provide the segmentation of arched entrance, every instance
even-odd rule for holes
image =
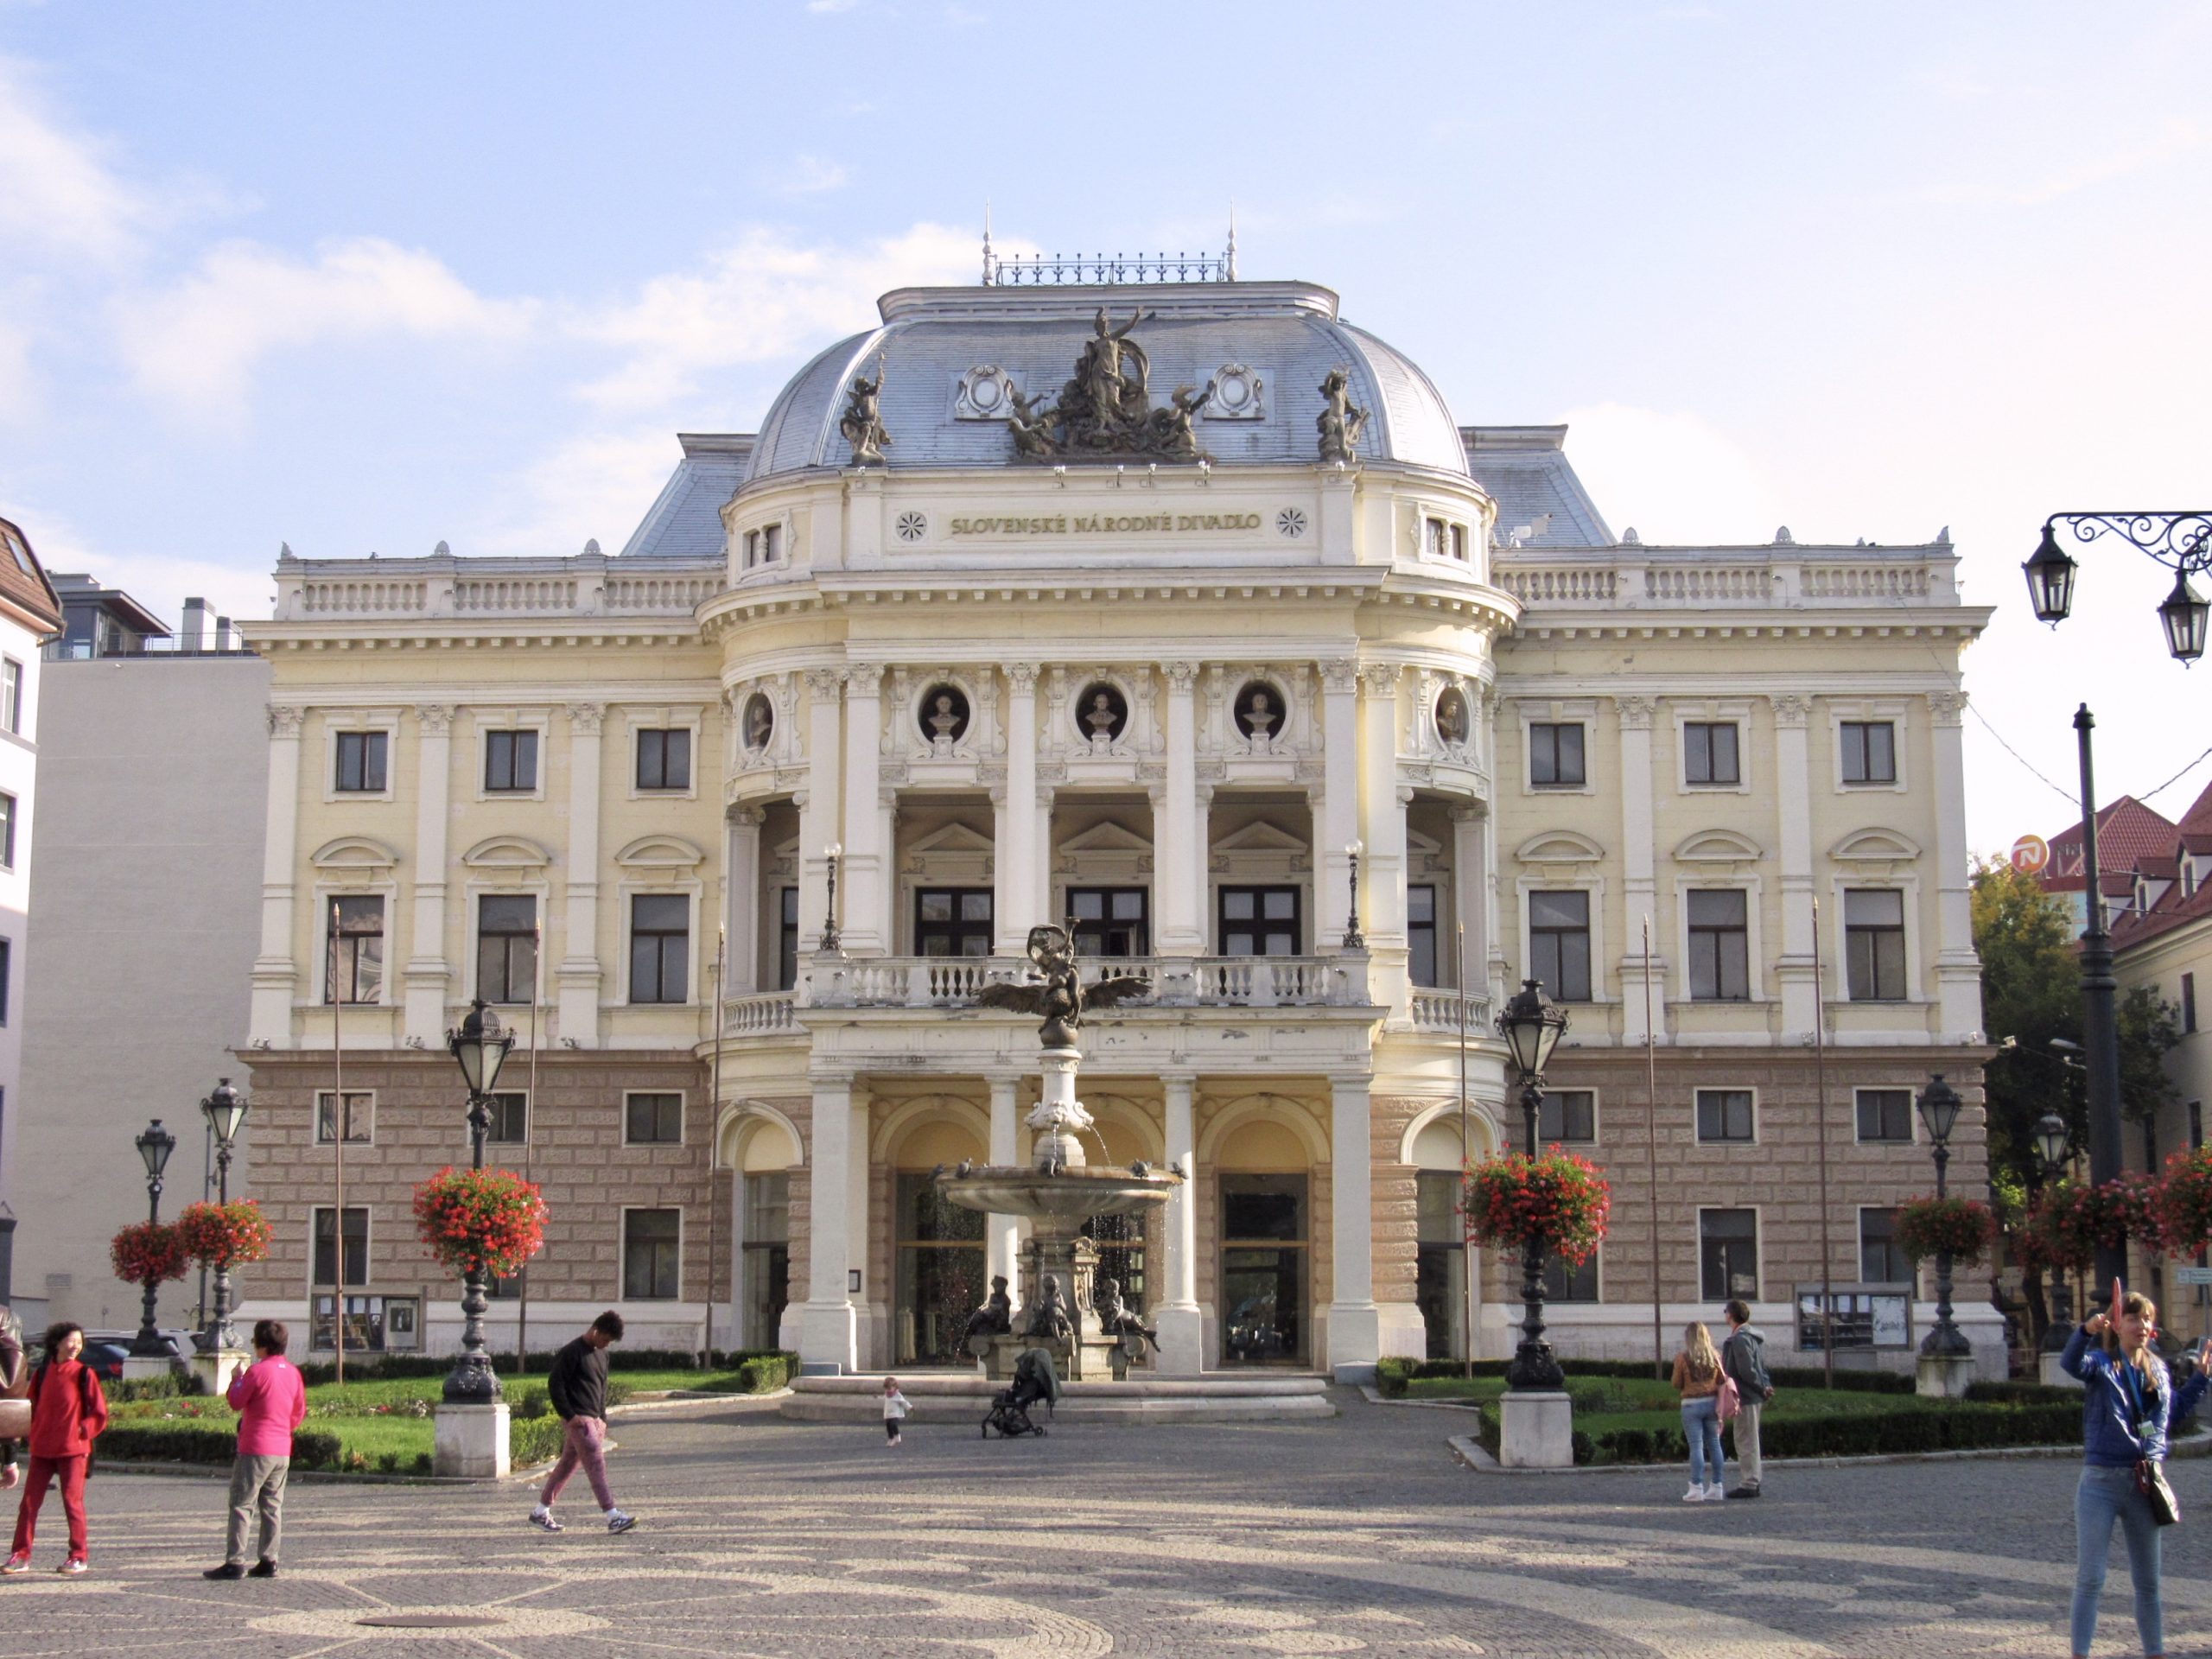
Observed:
[[[730,1116],[724,1125],[721,1162],[731,1171],[735,1259],[730,1263],[728,1324],[723,1326],[717,1310],[717,1342],[741,1351],[782,1347],[781,1325],[790,1298],[789,1249],[789,1174],[802,1160],[795,1129],[783,1116],[755,1107]]]
[[[903,1128],[892,1151],[893,1276],[892,1319],[893,1363],[899,1365],[951,1366],[972,1363],[960,1345],[967,1319],[988,1293],[984,1214],[945,1203],[931,1176],[936,1166],[988,1161],[986,1139],[974,1126],[949,1116],[926,1118]]]
[[[1223,1365],[1310,1363],[1313,1351],[1311,1158],[1300,1136],[1281,1121],[1254,1116],[1226,1133],[1214,1157],[1219,1198],[1218,1310]]]
[[[1428,1358],[1465,1358],[1468,1353],[1470,1267],[1479,1294],[1481,1252],[1465,1248],[1461,1211],[1463,1154],[1461,1120],[1456,1102],[1440,1109],[1412,1128],[1408,1160],[1416,1169],[1418,1229],[1416,1299],[1426,1333]],[[1476,1160],[1487,1156],[1495,1146],[1492,1125],[1480,1109],[1469,1114],[1467,1148]]]

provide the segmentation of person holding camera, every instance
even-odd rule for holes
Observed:
[[[281,1514],[295,1434],[308,1414],[304,1380],[286,1355],[289,1332],[281,1321],[263,1319],[254,1325],[251,1340],[257,1359],[234,1377],[226,1392],[227,1403],[239,1414],[237,1448],[230,1484],[231,1508],[226,1560],[202,1575],[214,1580],[276,1577],[281,1544]],[[257,1510],[259,1521],[258,1554],[251,1568],[245,1566],[247,1542]]]

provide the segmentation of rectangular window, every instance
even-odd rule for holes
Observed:
[[[627,1300],[677,1300],[679,1294],[678,1258],[680,1234],[680,1212],[674,1209],[629,1210],[624,1213],[623,1257],[623,1295]]]
[[[381,895],[338,897],[336,900],[324,1003],[368,1004],[380,1001],[383,984],[385,902]]]
[[[689,899],[683,894],[639,894],[632,896],[629,1001],[633,1004],[683,1003],[688,999]]]
[[[1539,1105],[1537,1130],[1540,1145],[1592,1143],[1596,1141],[1594,1091],[1584,1090],[1557,1090],[1548,1092]]]
[[[781,527],[779,524],[766,525],[762,531],[762,563],[774,563],[780,560],[782,550],[781,542]]]
[[[533,730],[493,731],[485,734],[485,788],[487,792],[531,792],[537,788],[538,734]]]
[[[22,664],[12,658],[0,659],[0,726],[10,734],[20,734],[22,730]]]
[[[1738,728],[1734,721],[1720,722],[1688,722],[1683,728],[1686,783],[1692,785],[1735,785],[1740,782],[1738,752]]]
[[[1148,957],[1148,892],[1143,887],[1091,887],[1068,889],[1067,904],[1077,951],[1079,956],[1123,958]]]
[[[12,941],[0,938],[0,1027],[6,1027],[9,1021],[12,996]]]
[[[1529,893],[1530,976],[1539,980],[1562,1002],[1588,1002],[1592,997],[1589,896],[1585,891],[1534,891]]]
[[[1691,995],[1694,1000],[1749,1000],[1747,894],[1740,889],[1721,890],[1692,890],[1687,894]]]
[[[1543,1268],[1547,1301],[1596,1303],[1599,1300],[1599,1255],[1595,1252],[1580,1266],[1572,1268],[1556,1255],[1548,1255]]]
[[[2180,977],[2181,1028],[2184,1034],[2195,1033],[2197,1029],[2196,1001],[2193,973],[2183,973]],[[12,811],[11,810],[7,862],[12,865]]]
[[[993,892],[987,888],[919,889],[916,894],[914,935],[916,954],[925,957],[987,957],[990,955],[994,935]]]
[[[756,530],[746,532],[743,539],[745,568],[750,569],[757,566],[760,562],[760,532]]]
[[[1294,887],[1222,887],[1217,894],[1221,956],[1234,957],[1297,956],[1301,949],[1301,891]]]
[[[1914,1140],[1912,1094],[1906,1089],[1860,1089],[1856,1091],[1857,1140],[1863,1143],[1910,1143]]]
[[[1894,889],[1847,890],[1844,896],[1847,995],[1850,1001],[1902,1001],[1907,995],[1904,893]]]
[[[1891,1209],[1863,1208],[1859,1211],[1860,1278],[1870,1284],[1911,1283],[1914,1278],[1913,1264],[1896,1241],[1896,1211]]]
[[[17,799],[11,794],[0,791],[0,868],[11,869],[15,867],[17,813]]]
[[[1846,785],[1888,785],[1896,783],[1894,724],[1885,721],[1841,721],[1842,777]]]
[[[1543,723],[1529,725],[1530,782],[1536,787],[1581,787],[1586,782],[1584,728],[1581,723]]]
[[[1462,563],[1466,562],[1468,557],[1468,534],[1466,526],[1456,523],[1451,525],[1450,537],[1450,554],[1452,558]]]
[[[1431,884],[1409,885],[1407,890],[1408,916],[1408,970],[1411,982],[1415,986],[1433,988],[1440,984],[1437,906],[1437,888]]]
[[[335,788],[338,791],[381,793],[385,790],[388,734],[379,731],[336,733],[336,770]]]
[[[345,1095],[345,1141],[349,1145],[372,1143],[373,1130],[373,1091],[346,1090]],[[319,1090],[316,1096],[315,1143],[325,1145],[333,1144],[337,1135],[337,1101],[334,1090]]]
[[[367,1207],[346,1206],[344,1211],[344,1285],[367,1284],[369,1214]],[[327,1206],[315,1206],[313,1211],[313,1240],[312,1282],[315,1285],[334,1285],[338,1268],[334,1209]]]
[[[528,1095],[523,1091],[500,1091],[490,1096],[487,1145],[525,1145],[528,1140]]]
[[[1699,1217],[1701,1296],[1706,1300],[1718,1302],[1735,1296],[1751,1300],[1758,1300],[1758,1269],[1756,1211],[1746,1209],[1700,1209]]]
[[[776,989],[791,990],[796,988],[799,938],[798,921],[799,892],[794,886],[779,889],[778,964]]]
[[[625,1104],[625,1143],[631,1145],[681,1144],[683,1138],[683,1095],[671,1092],[640,1092],[626,1095]]]
[[[1700,1089],[1695,1091],[1696,1135],[1700,1142],[1751,1142],[1754,1139],[1754,1094],[1749,1090]]]
[[[1432,518],[1425,520],[1425,540],[1426,550],[1430,556],[1442,558],[1449,556],[1450,543],[1447,524],[1443,519]]]
[[[477,995],[490,1004],[528,1004],[535,995],[537,968],[537,901],[534,895],[486,894],[480,896]]]
[[[691,785],[690,733],[688,728],[649,728],[638,731],[636,754],[636,787],[640,790],[687,791]]]

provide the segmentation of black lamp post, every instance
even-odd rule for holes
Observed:
[[[2158,610],[2170,654],[2187,666],[2203,654],[2212,605],[2198,596],[2189,578],[2212,567],[2212,510],[2059,512],[2047,519],[2036,552],[2023,564],[2035,616],[2054,626],[2069,615],[2078,565],[2059,546],[2055,528],[2063,523],[2077,543],[2088,543],[2110,535],[2176,572],[2175,588]],[[2075,715],[2081,782],[2087,928],[2082,939],[2082,976],[2090,1179],[2101,1185],[2120,1174],[2123,1162],[2116,991],[2112,949],[2101,898],[2091,738],[2094,720],[2084,703]],[[2099,1283],[2126,1276],[2125,1246],[2099,1245],[2095,1262]]]
[[[1942,1074],[1935,1074],[1929,1087],[1919,1096],[1916,1107],[1931,1139],[1936,1172],[1936,1195],[1939,1200],[1947,1196],[1946,1173],[1949,1155],[1948,1142],[1964,1103],[1960,1095],[1945,1082]],[[1953,1321],[1952,1291],[1953,1255],[1947,1249],[1937,1253],[1937,1315],[1936,1324],[1924,1338],[1919,1351],[1924,1356],[1948,1358],[1972,1357],[1972,1344]]]
[[[176,1144],[175,1137],[156,1117],[133,1141],[143,1159],[147,1173],[149,1199],[149,1224],[158,1224],[163,1170]],[[143,1284],[142,1325],[130,1349],[135,1357],[160,1357],[166,1353],[156,1327],[157,1281],[149,1277]]]
[[[228,1205],[227,1179],[233,1152],[233,1141],[248,1112],[248,1101],[223,1077],[200,1106],[215,1138],[219,1205]],[[236,1338],[230,1325],[231,1289],[227,1262],[219,1261],[215,1269],[212,1316],[204,1339],[208,1349],[218,1353],[237,1347]]]
[[[458,1029],[448,1033],[448,1046],[463,1074],[468,1098],[467,1118],[470,1134],[473,1169],[482,1170],[492,1098],[500,1069],[515,1039],[512,1033],[504,1031],[496,1014],[479,997]],[[483,1319],[487,1308],[486,1274],[480,1268],[465,1272],[462,1306],[465,1319],[461,1349],[443,1383],[442,1397],[448,1403],[490,1404],[501,1398],[501,1389],[484,1344]]]
[[[2053,1110],[2040,1117],[2031,1131],[2041,1171],[2046,1183],[2057,1179],[2072,1154],[2070,1131],[2063,1117]],[[2054,1351],[2063,1349],[2071,1331],[2071,1295],[2065,1274],[2054,1270],[2050,1278],[2051,1316],[2043,1346]]]
[[[1526,1154],[1533,1159],[1538,1153],[1538,1114],[1544,1095],[1543,1071],[1569,1020],[1567,1012],[1543,995],[1540,981],[1530,977],[1497,1018],[1497,1027],[1507,1044],[1519,1082]],[[1505,1375],[1509,1391],[1556,1391],[1564,1386],[1564,1374],[1543,1335],[1543,1240],[1530,1237],[1524,1244],[1522,1262],[1524,1314],[1522,1339]]]
[[[1349,872],[1349,901],[1347,925],[1342,947],[1347,950],[1364,950],[1365,943],[1360,925],[1357,894],[1358,884],[1358,861],[1363,850],[1363,842],[1356,839],[1345,847]]]
[[[841,950],[841,939],[837,923],[836,903],[836,890],[838,863],[842,852],[841,843],[832,843],[825,850],[827,887],[825,917],[819,948],[825,954]]]

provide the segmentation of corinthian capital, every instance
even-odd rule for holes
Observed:
[[[578,735],[595,736],[601,732],[605,713],[605,704],[583,702],[568,705],[567,712],[572,731]]]
[[[844,677],[843,671],[832,667],[817,667],[805,671],[804,677],[810,694],[817,701],[830,701],[836,698]]]
[[[1029,696],[1033,690],[1039,675],[1039,665],[1033,663],[1014,662],[1003,664],[1002,670],[1012,690],[1016,696]]]
[[[1640,696],[1616,696],[1614,701],[1618,719],[1622,728],[1628,731],[1649,731],[1652,728],[1656,705],[1655,699]]]
[[[296,741],[302,735],[305,709],[296,706],[270,705],[266,711],[269,729],[272,737]]]
[[[425,735],[442,736],[448,734],[454,711],[454,706],[429,704],[417,706],[414,711]]]
[[[1172,662],[1162,664],[1162,671],[1168,681],[1172,691],[1185,694],[1190,692],[1195,683],[1198,672],[1198,665],[1186,662]]]
[[[1935,725],[1940,728],[1955,728],[1961,725],[1968,700],[1967,694],[1961,690],[1931,693],[1927,696]]]
[[[883,665],[870,664],[851,664],[845,671],[849,694],[865,697],[877,696],[885,671]]]
[[[1770,700],[1777,728],[1784,729],[1804,729],[1808,724],[1812,705],[1811,698],[1792,695],[1773,696]]]
[[[1348,658],[1322,660],[1317,667],[1325,690],[1340,693],[1351,691],[1356,688],[1358,672],[1357,664]]]

